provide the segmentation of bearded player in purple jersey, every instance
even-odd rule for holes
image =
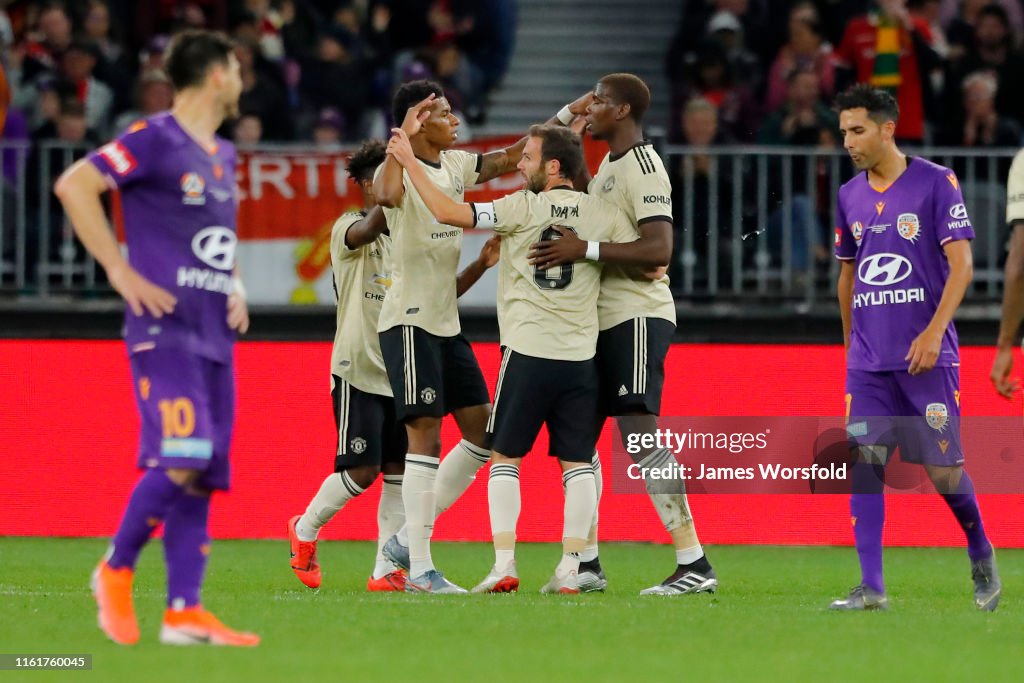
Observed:
[[[841,262],[838,290],[847,356],[846,402],[848,435],[855,450],[850,508],[862,574],[862,582],[830,607],[837,610],[887,609],[888,603],[883,582],[882,551],[884,467],[897,446],[902,460],[921,464],[966,533],[976,608],[990,612],[996,608],[1001,590],[993,549],[985,533],[972,482],[963,466],[964,458],[959,432],[959,360],[957,336],[952,320],[974,272],[969,242],[975,236],[955,173],[924,159],[905,156],[893,143],[899,111],[895,99],[889,93],[858,84],[836,98],[844,146],[860,172],[839,190],[835,255]]]
[[[206,31],[188,31],[175,36],[166,54],[166,68],[176,92],[173,110],[143,120],[66,171],[54,188],[80,240],[106,271],[109,281],[127,303],[124,331],[142,424],[138,464],[144,471],[131,496],[112,545],[92,576],[100,627],[113,642],[130,646],[140,639],[132,598],[132,585],[137,556],[161,523],[168,582],[167,606],[160,631],[161,643],[257,646],[260,637],[230,629],[202,607],[199,597],[209,549],[208,517],[211,491],[229,488],[228,454],[234,417],[233,343],[237,332],[246,332],[249,323],[243,288],[235,267],[236,212],[235,147],[214,134],[226,118],[237,116],[241,82],[238,62],[226,36]],[[128,256],[124,258],[102,210],[101,195],[113,187],[121,191]]]

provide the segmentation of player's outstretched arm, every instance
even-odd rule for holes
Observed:
[[[366,216],[349,227],[344,236],[345,245],[352,250],[373,242],[383,233],[387,230],[387,225],[383,211],[380,206],[376,206],[368,212]]]
[[[64,172],[56,182],[54,190],[76,234],[88,251],[105,269],[109,282],[124,299],[135,315],[142,315],[145,310],[157,318],[173,312],[177,299],[168,291],[150,282],[131,267],[123,256],[105,215],[100,197],[107,189],[107,183],[97,168],[88,160],[80,160]]]
[[[941,351],[942,339],[960,303],[973,276],[973,261],[969,240],[954,240],[946,243],[943,247],[950,269],[939,303],[931,321],[924,331],[913,340],[905,358],[909,362],[908,373],[912,375],[921,374],[933,369]]]
[[[500,176],[515,172],[522,155],[528,136],[524,136],[513,145],[504,149],[492,151],[482,155],[481,169],[476,183],[481,184]],[[544,123],[548,125],[566,125],[577,134],[582,136],[586,123],[583,116],[594,94],[590,92],[565,107],[557,114]],[[584,192],[591,178],[584,164],[579,175],[574,181],[574,187]],[[561,118],[568,118],[564,123]],[[577,184],[582,181],[582,188]]]
[[[524,136],[513,145],[504,149],[492,151],[482,155],[480,171],[476,183],[481,184],[493,179],[516,171],[528,138]]]
[[[849,351],[852,316],[852,310],[855,270],[855,262],[851,260],[841,260],[840,265],[840,271],[837,286],[838,298],[842,324],[845,351]]]
[[[626,243],[597,242],[597,254],[592,253],[588,254],[588,248],[593,252],[595,248],[592,244],[582,240],[576,234],[555,228],[562,236],[558,239],[538,242],[532,245],[528,256],[531,264],[543,270],[558,265],[584,259],[596,260],[602,263],[637,266],[647,268],[659,268],[668,266],[671,257],[673,240],[671,223],[664,220],[654,220],[639,225],[640,239]]]
[[[999,335],[997,341],[997,351],[990,377],[998,393],[1008,399],[1019,389],[1019,382],[1010,378],[1013,365],[1013,350],[1017,343],[1020,325],[1024,317],[1024,221],[1013,221],[1008,255],[1004,269],[1004,291]]]
[[[466,267],[457,277],[457,296],[460,297],[474,285],[488,269],[492,267],[498,262],[500,255],[500,237],[496,235],[490,238],[483,246],[477,259]]]
[[[418,193],[428,209],[440,223],[462,228],[471,228],[476,224],[472,207],[466,203],[457,203],[441,191],[427,175],[416,159],[407,135],[402,128],[394,128],[387,149],[388,157],[405,169]]]

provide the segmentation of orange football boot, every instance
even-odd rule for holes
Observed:
[[[106,560],[102,560],[92,574],[91,587],[98,606],[98,625],[113,642],[123,645],[133,645],[138,642],[140,635],[133,604],[132,589],[134,574],[133,570],[127,567],[116,569],[110,567]]]
[[[407,576],[403,570],[397,569],[389,573],[378,579],[374,579],[372,576],[368,578],[367,589],[370,592],[403,592],[407,581]]]
[[[258,645],[260,641],[259,636],[253,633],[234,631],[222,623],[211,613],[203,609],[201,605],[180,609],[169,608],[165,611],[159,639],[163,644],[182,645],[207,644],[225,646],[252,647]]]
[[[290,543],[291,567],[298,578],[303,584],[312,589],[318,589],[321,584],[321,572],[317,557],[317,541],[303,541],[298,538],[296,531],[296,525],[301,516],[297,515],[288,520],[288,535]]]

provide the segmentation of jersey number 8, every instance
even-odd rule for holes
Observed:
[[[572,282],[574,263],[568,263],[543,270],[535,266],[534,271],[534,281],[541,289],[550,290],[559,290],[564,289]],[[557,227],[563,230],[577,233],[574,229],[568,226],[559,225],[546,228],[540,236],[540,241],[558,240],[562,236],[553,228]]]

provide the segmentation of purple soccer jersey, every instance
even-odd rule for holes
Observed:
[[[855,260],[855,277],[848,369],[881,372],[907,369],[908,362],[904,359],[912,342],[929,324],[939,303],[949,272],[949,266],[942,247],[949,241],[975,238],[956,175],[950,170],[921,158],[908,158],[908,167],[895,182],[882,192],[869,185],[865,171],[842,186],[838,197],[835,254],[840,260]],[[959,364],[957,334],[951,323],[945,334],[936,367],[951,367]]]
[[[224,364],[230,361],[235,334],[226,323],[226,301],[231,289],[235,258],[237,209],[235,183],[236,151],[231,143],[219,138],[214,152],[205,149],[184,131],[170,113],[162,113],[134,125],[123,134],[87,157],[121,192],[129,263],[143,276],[178,297],[174,312],[157,320],[147,312],[139,317],[126,310],[124,335],[130,354],[155,348],[178,348]]]

